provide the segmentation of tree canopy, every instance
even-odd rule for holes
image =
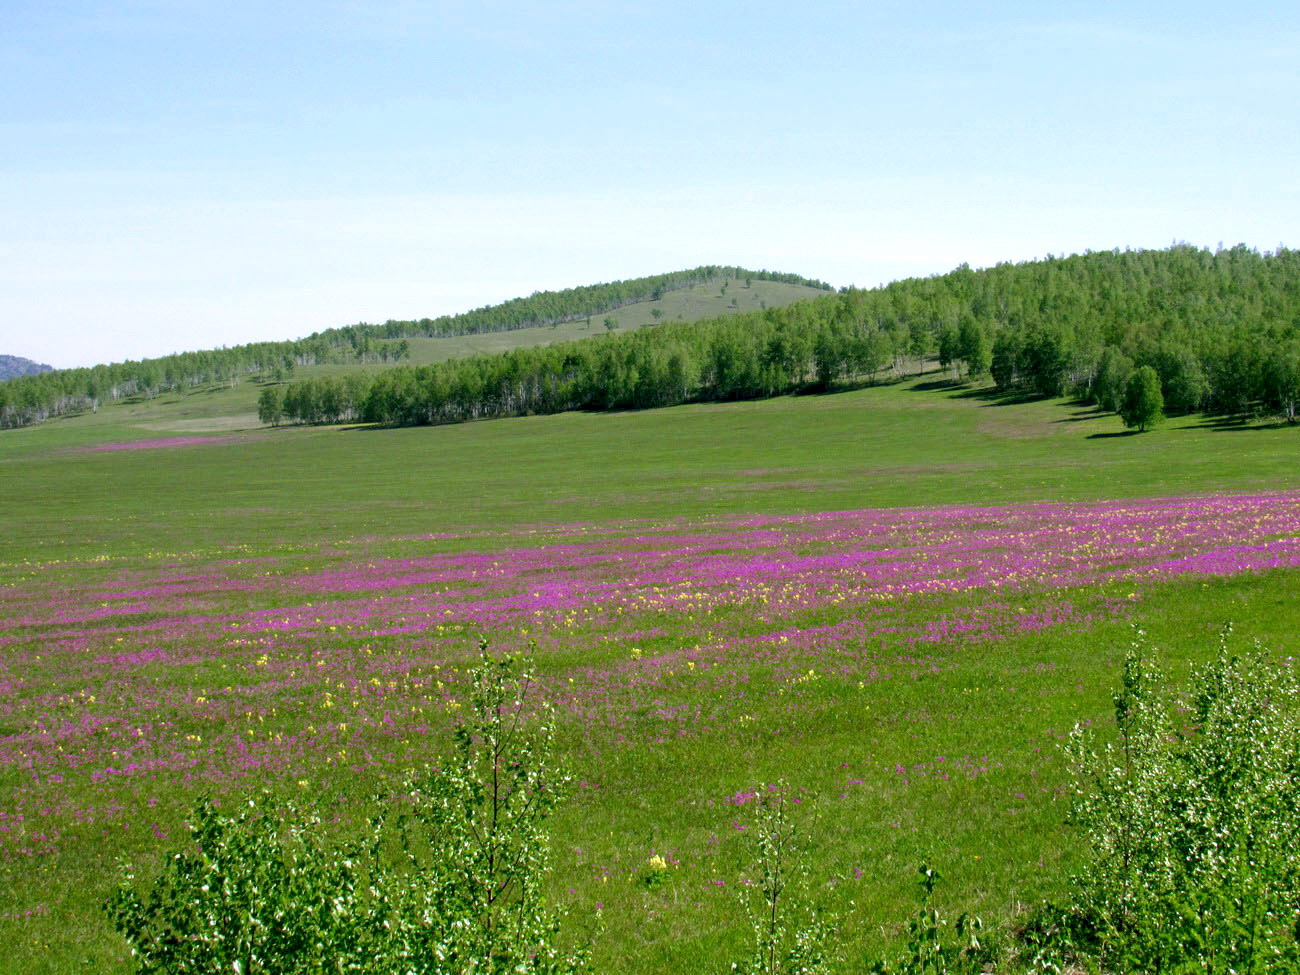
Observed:
[[[1159,376],[1151,366],[1142,366],[1132,373],[1127,383],[1119,413],[1126,427],[1144,432],[1163,418],[1163,410],[1164,404]]]

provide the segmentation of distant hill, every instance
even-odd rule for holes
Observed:
[[[0,354],[0,381],[7,380],[23,376],[37,375],[53,371],[53,367],[47,364],[39,363],[24,357]]]
[[[377,325],[362,323],[329,329],[298,340],[256,343],[83,368],[20,376],[20,382],[0,388],[0,429],[24,426],[53,417],[89,412],[120,401],[150,401],[165,393],[180,395],[219,384],[233,386],[249,379],[282,379],[311,367],[343,368],[379,365],[404,360],[433,361],[491,350],[550,343],[609,330],[619,330],[664,321],[685,321],[782,305],[830,292],[830,284],[794,274],[709,264],[685,271],[545,292],[456,315],[410,321],[391,320]]]
[[[604,314],[634,303],[658,300],[669,293],[721,281],[744,281],[747,287],[755,280],[783,283],[826,293],[833,290],[828,283],[796,274],[761,270],[755,271],[736,266],[706,265],[684,271],[576,287],[559,291],[535,292],[528,296],[454,315],[411,321],[390,320],[380,325],[362,323],[312,334],[307,340],[324,338],[332,345],[415,336],[444,337],[551,326]]]

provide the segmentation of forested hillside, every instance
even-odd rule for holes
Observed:
[[[410,357],[408,337],[447,337],[525,329],[579,320],[712,281],[749,280],[775,281],[826,290],[831,286],[793,274],[711,265],[674,273],[535,294],[453,316],[372,325],[363,323],[318,332],[299,340],[258,343],[78,369],[61,370],[25,378],[0,388],[0,429],[23,426],[52,417],[98,409],[101,404],[134,398],[152,398],[161,394],[250,379],[284,381],[299,367],[336,363],[392,363]]]
[[[991,375],[999,390],[1044,395],[1074,395],[1114,410],[1135,370],[1150,366],[1158,376],[1167,412],[1275,413],[1294,421],[1300,390],[1300,252],[1283,249],[1264,255],[1243,246],[1214,252],[1180,244],[1165,250],[1109,251],[973,270],[964,265],[946,275],[901,281],[875,290],[852,289],[790,306],[700,322],[667,324],[639,332],[419,367],[399,367],[364,377],[311,380],[263,390],[259,409],[264,422],[324,423],[357,420],[394,424],[419,424],[569,410],[652,407],[695,401],[755,398],[858,382],[889,366],[933,356],[956,374]]]
[[[605,313],[638,302],[657,299],[667,293],[718,280],[766,280],[801,285],[827,291],[833,290],[824,282],[789,273],[748,270],[740,267],[709,265],[680,272],[578,287],[550,292],[536,292],[529,296],[451,316],[404,321],[390,320],[380,325],[360,324],[318,333],[310,338],[324,338],[333,345],[355,344],[369,340],[420,336],[443,337],[548,326]]]
[[[24,357],[4,354],[0,354],[0,382],[22,376],[37,375],[46,372],[52,371],[52,367]]]

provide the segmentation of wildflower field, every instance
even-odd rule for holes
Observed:
[[[266,486],[271,449],[357,451],[435,441],[448,453],[475,429],[394,432],[395,441],[319,430],[268,448],[267,434],[137,439],[149,450],[106,449],[131,440],[97,435],[47,451],[20,440],[6,468],[40,473],[47,513],[65,520],[32,527],[42,508],[34,488],[4,515],[17,541],[0,566],[0,931],[1,971],[130,970],[128,957],[99,910],[122,856],[146,868],[184,838],[183,819],[198,794],[227,801],[260,790],[321,799],[343,824],[404,770],[437,761],[464,706],[477,640],[534,657],[575,787],[555,820],[553,898],[594,929],[600,970],[722,970],[744,939],[735,889],[745,883],[756,790],[781,778],[800,796],[816,898],[842,913],[848,958],[897,940],[922,857],[944,870],[950,904],[1001,923],[1061,888],[1075,852],[1064,820],[1066,771],[1059,744],[1074,724],[1101,721],[1134,623],[1173,650],[1203,646],[1225,621],[1290,653],[1300,549],[1300,489],[1260,485],[1292,445],[1285,430],[1260,432],[1241,468],[1264,474],[1232,491],[1205,459],[1171,452],[1166,467],[1190,489],[1151,473],[1146,497],[1108,498],[1102,473],[1078,481],[1091,500],[1035,500],[1035,484],[1087,459],[1059,449],[1071,427],[1024,451],[1037,465],[1010,476],[995,462],[1019,447],[1015,436],[983,431],[990,464],[941,477],[887,422],[908,392],[883,391],[878,462],[899,471],[911,460],[931,475],[894,474],[886,504],[842,504],[857,451],[786,453],[779,468],[739,467],[775,459],[759,445],[736,445],[724,475],[698,472],[703,447],[688,446],[664,477],[694,479],[701,491],[686,504],[660,504],[662,484],[637,489],[626,476],[597,490],[631,496],[603,518],[555,518],[546,476],[505,498],[486,475],[481,495],[400,507],[439,477],[405,456],[352,458],[346,516],[334,510],[326,476],[304,496],[288,472],[259,498],[196,490],[198,470]],[[97,513],[84,508],[87,464],[108,476]],[[986,422],[975,403],[952,401],[948,423]],[[358,481],[371,486],[386,507],[358,511]],[[738,472],[779,499],[754,503]],[[746,424],[778,407],[736,407]],[[534,438],[542,425],[520,420],[505,427]],[[562,416],[542,428],[578,441]],[[148,511],[157,530],[124,527]],[[864,420],[831,415],[828,430]],[[960,450],[927,448],[964,464]]]

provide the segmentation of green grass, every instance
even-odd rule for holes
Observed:
[[[847,393],[608,415],[571,414],[430,428],[252,430],[207,446],[92,452],[92,446],[161,435],[156,404],[1,434],[0,595],[79,593],[107,582],[202,572],[227,556],[278,556],[283,577],[390,556],[530,545],[545,526],[897,506],[1082,500],[1300,487],[1296,430],[1215,426],[1198,417],[1175,420],[1143,436],[1119,436],[1120,421],[1058,400],[1007,405],[977,390],[933,388],[934,375]],[[1075,853],[1053,788],[1064,780],[1055,744],[1076,720],[1105,716],[1129,633],[1128,618],[938,649],[940,674],[870,684],[828,679],[795,686],[771,663],[737,661],[749,682],[745,698],[719,697],[684,671],[664,683],[661,704],[705,709],[714,730],[649,748],[620,748],[611,732],[569,726],[565,741],[578,778],[590,782],[555,824],[556,892],[583,920],[602,902],[607,929],[597,946],[601,971],[722,971],[743,936],[732,890],[745,862],[744,808],[726,807],[719,798],[778,776],[819,793],[812,864],[820,895],[847,913],[846,944],[855,960],[895,939],[909,910],[914,867],[924,856],[948,876],[942,899],[1003,924],[1038,899],[1058,893]],[[0,971],[120,970],[121,947],[96,912],[119,852],[147,859],[168,845],[137,829],[103,836],[88,829],[67,838],[59,856],[5,862],[0,903]],[[1222,621],[1234,618],[1239,633],[1293,654],[1300,611],[1294,572],[1209,581],[1187,580],[1145,585],[1130,614],[1169,652],[1175,670],[1207,652]],[[91,712],[71,699],[96,682],[35,665],[21,671],[0,655],[11,690],[0,716],[0,739],[21,730],[38,710],[55,723]],[[210,660],[176,670],[141,663],[140,682],[163,689],[256,685],[255,650],[233,642]],[[629,649],[593,623],[548,636],[545,672],[556,680],[625,659]],[[1004,768],[978,780],[900,787],[891,767],[965,752],[993,756]],[[743,608],[664,617],[646,652],[687,644],[714,627],[743,635],[762,628]],[[149,787],[161,802],[153,818],[174,832],[194,787],[161,779]],[[650,891],[637,878],[652,850],[670,851],[682,861],[667,884]],[[195,610],[241,613],[289,605],[271,588]],[[318,718],[315,701],[286,699],[274,721],[285,733]],[[909,622],[970,606],[974,595],[913,606]],[[160,707],[155,718],[202,734],[199,717]],[[657,719],[649,705],[632,724],[637,735],[651,735]],[[0,771],[2,788],[29,788],[21,768]],[[354,796],[370,783],[328,776],[323,781]],[[368,646],[372,654],[404,652],[394,637]],[[846,765],[863,783],[841,800]],[[86,623],[96,654],[111,640]],[[339,651],[361,658],[360,640],[342,641]],[[456,537],[419,542],[401,537],[455,532]],[[470,646],[473,634],[457,633],[446,644]],[[443,740],[432,734],[422,753],[435,754]],[[231,571],[260,579],[257,563]],[[835,621],[830,609],[806,624]]]
[[[846,393],[618,414],[568,414],[428,428],[386,429],[279,428],[245,432],[236,442],[157,451],[81,452],[86,446],[169,435],[123,411],[3,433],[0,451],[8,495],[0,520],[9,559],[263,544],[270,538],[309,542],[316,539],[661,516],[761,512],[774,514],[898,505],[1099,499],[1300,486],[1295,431],[1286,428],[1218,427],[1198,416],[1176,419],[1147,434],[1124,437],[1119,419],[1060,401],[1008,404],[963,390],[934,392],[913,380]]]

